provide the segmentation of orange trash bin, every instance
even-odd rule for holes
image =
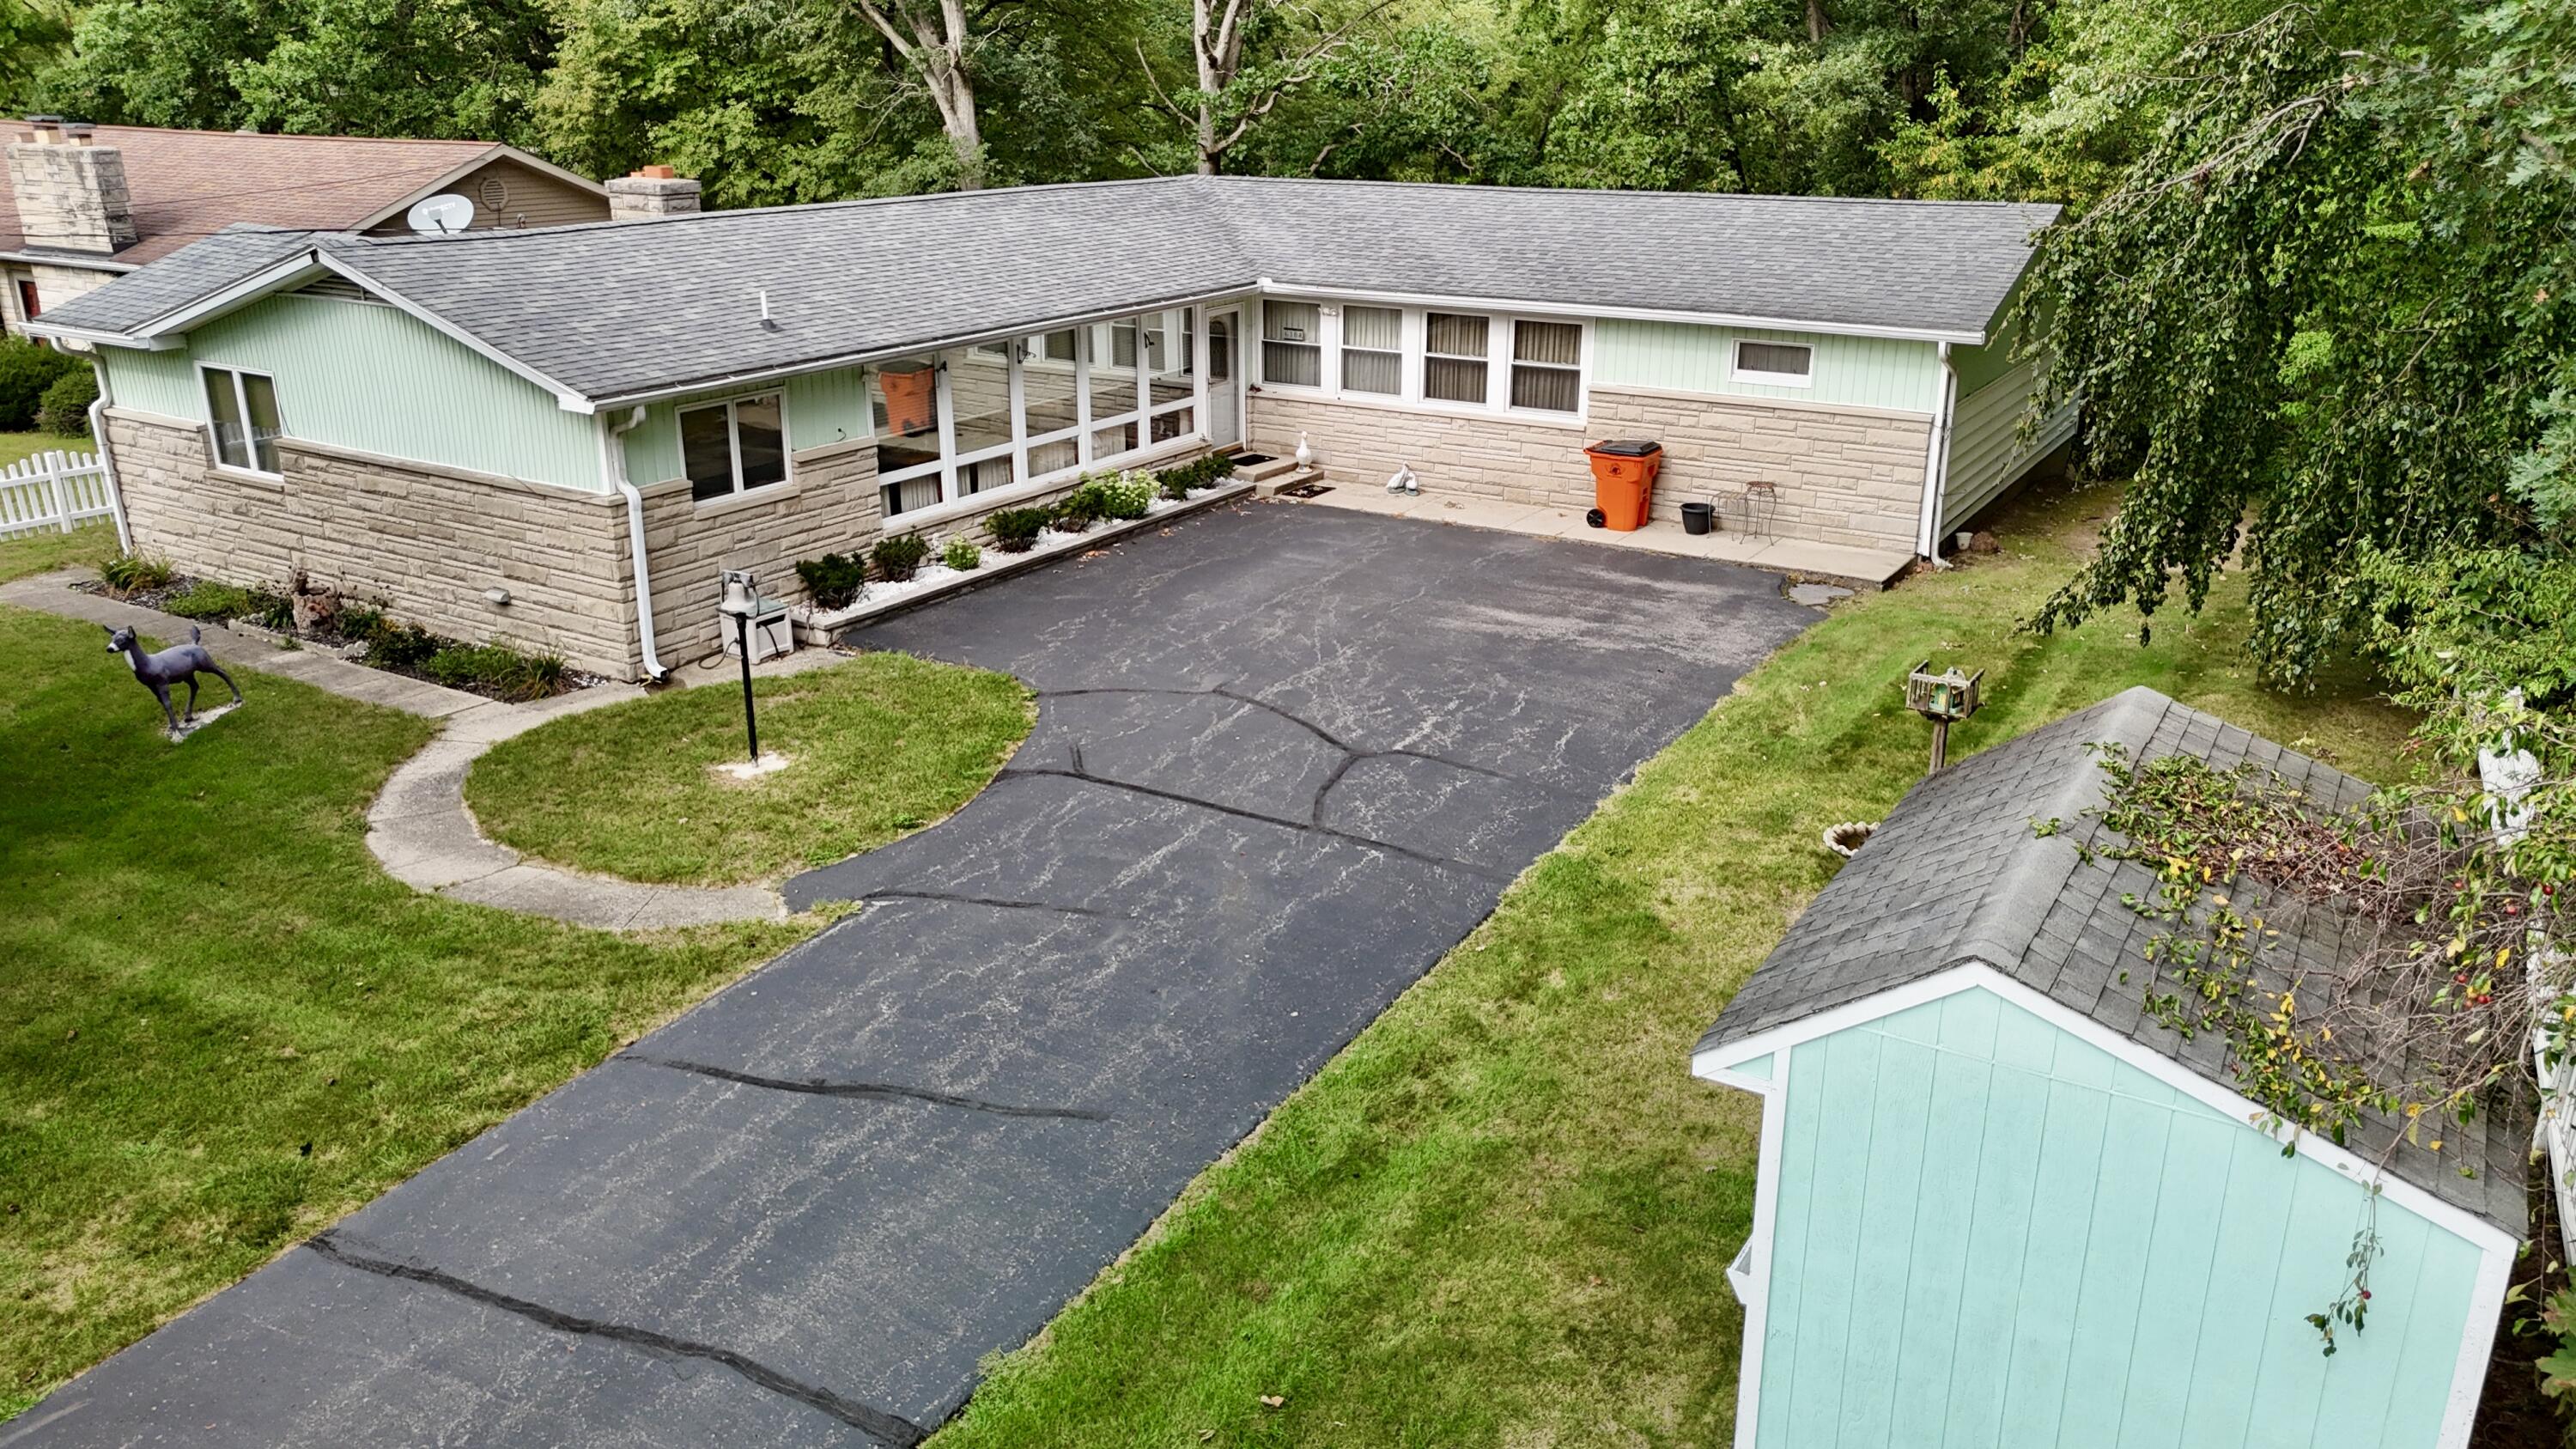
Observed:
[[[1634,531],[1643,525],[1650,509],[1652,487],[1659,472],[1662,450],[1659,443],[1646,440],[1613,440],[1596,443],[1586,449],[1596,483],[1596,506],[1587,522],[1616,531]]]

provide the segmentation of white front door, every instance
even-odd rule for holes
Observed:
[[[1212,446],[1223,447],[1243,442],[1243,387],[1240,362],[1239,313],[1230,309],[1211,313],[1208,319],[1208,436]]]

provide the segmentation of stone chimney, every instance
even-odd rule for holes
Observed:
[[[7,146],[10,184],[28,247],[108,255],[139,240],[120,150],[94,143],[89,125],[43,116],[29,118],[30,133],[18,136]]]
[[[608,180],[605,184],[609,197],[611,221],[632,221],[695,213],[701,209],[701,184],[698,180],[677,177],[672,167],[665,165],[639,167],[633,174]]]

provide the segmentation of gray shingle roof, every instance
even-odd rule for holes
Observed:
[[[1261,281],[1438,297],[1678,312],[1970,336],[1980,334],[2025,266],[2030,234],[2056,215],[2049,206],[1518,189],[1219,177],[1176,177],[887,199],[437,238],[272,233],[267,254],[227,233],[59,307],[46,321],[106,333],[137,328],[311,244],[378,285],[582,395],[597,399],[682,387],[1248,288]],[[776,328],[760,326],[758,297],[765,288]]]
[[[1969,758],[1909,791],[1876,833],[1811,904],[1702,1037],[1700,1051],[1727,1044],[1976,960],[2233,1090],[2235,1081],[2221,1034],[2203,1031],[2187,1041],[2149,1016],[2144,999],[2157,977],[2142,951],[2164,927],[2124,906],[2123,894],[2154,895],[2156,875],[2135,861],[2083,860],[2079,845],[2098,851],[2120,839],[2089,812],[2103,803],[2105,779],[2091,745],[2116,741],[2140,762],[2179,752],[2226,769],[2243,762],[2278,776],[2326,809],[2349,808],[2371,793],[2368,784],[2142,686]],[[2395,1175],[2520,1237],[2527,1232],[2528,1103],[2518,1098],[2463,1128],[2446,1127],[2443,1153],[2401,1143],[2389,1168]],[[2237,897],[2282,933],[2271,957],[2323,968],[2367,948],[2369,927],[2341,909],[2261,901],[2239,882]],[[2397,1129],[2376,1115],[2347,1135],[2347,1148],[2375,1160]],[[2061,820],[2058,834],[2040,837],[2033,821]]]

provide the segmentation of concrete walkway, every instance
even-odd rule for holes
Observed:
[[[498,701],[346,661],[323,650],[283,649],[246,631],[199,625],[217,660],[296,680],[339,696],[446,722],[440,737],[397,767],[370,809],[367,843],[389,874],[418,890],[601,929],[625,931],[785,916],[778,890],[764,885],[706,888],[637,883],[528,862],[519,852],[484,837],[463,800],[463,782],[473,761],[495,744],[557,718],[645,696],[638,685],[600,685],[528,704]],[[192,621],[71,587],[96,575],[72,568],[0,585],[0,602],[169,639],[184,639]],[[840,657],[827,650],[805,650],[756,668],[762,676],[828,665]],[[671,672],[674,685],[735,680],[733,669],[693,666]]]

